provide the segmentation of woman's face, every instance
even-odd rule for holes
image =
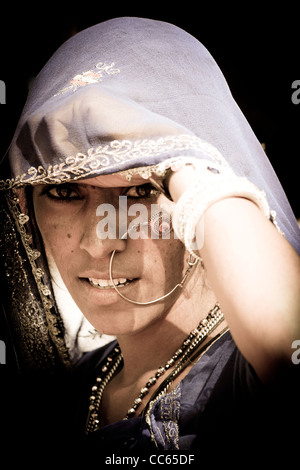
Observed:
[[[84,182],[63,184],[54,186],[42,185],[35,187],[33,193],[33,201],[36,218],[45,246],[47,254],[53,258],[65,284],[78,306],[93,326],[103,333],[117,335],[138,331],[163,318],[177,299],[181,289],[177,290],[163,301],[147,306],[137,306],[121,298],[111,284],[109,273],[109,264],[112,253],[115,249],[112,268],[112,276],[120,291],[128,298],[142,302],[146,302],[163,296],[181,281],[186,268],[185,260],[186,254],[183,244],[174,237],[173,231],[165,233],[166,238],[162,239],[161,234],[155,235],[147,229],[143,232],[147,239],[137,238],[138,229],[134,228],[127,234],[127,238],[120,238],[129,227],[133,227],[142,215],[148,220],[156,211],[158,204],[172,204],[148,183],[141,186],[129,186],[122,180],[113,181],[108,177]],[[167,223],[160,228],[169,228]]]

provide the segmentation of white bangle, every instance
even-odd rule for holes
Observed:
[[[200,239],[195,240],[196,234],[196,227],[201,217],[210,206],[216,202],[229,197],[242,197],[253,201],[262,211],[267,218],[271,218],[270,209],[264,192],[259,190],[256,186],[244,177],[237,177],[231,169],[206,160],[200,160],[193,164],[197,174],[197,182],[193,187],[184,192],[177,202],[174,210],[172,219],[173,227],[177,236],[185,245],[187,249],[196,259],[201,259],[194,251],[201,249],[203,242],[203,229],[200,233]]]

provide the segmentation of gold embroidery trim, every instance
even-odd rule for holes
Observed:
[[[26,224],[29,220],[29,216],[21,212],[19,206],[19,200],[17,196],[14,192],[9,192],[6,196],[7,204],[14,219],[17,230],[20,234],[23,245],[27,254],[33,275],[40,294],[48,325],[50,336],[56,346],[62,362],[68,367],[70,366],[70,358],[63,339],[59,337],[60,333],[59,329],[57,327],[57,317],[52,313],[51,309],[53,305],[53,301],[51,298],[51,292],[44,282],[43,278],[45,274],[43,270],[37,266],[36,261],[41,255],[41,254],[38,250],[31,247],[32,241],[32,237],[26,232]]]
[[[136,141],[124,140],[116,140],[112,141],[108,144],[88,149],[87,153],[78,153],[74,156],[70,156],[61,162],[54,165],[31,167],[24,173],[12,179],[0,180],[0,190],[18,187],[28,184],[57,184],[80,179],[99,175],[109,170],[113,173],[114,171],[119,173],[120,164],[136,160],[144,160],[173,152],[196,151],[200,152],[213,159],[212,160],[227,166],[227,162],[218,150],[210,144],[195,136],[187,134],[176,135],[168,136],[154,140],[150,139],[145,139]],[[153,165],[147,169],[156,167],[158,165]],[[132,170],[126,170],[130,174]]]
[[[167,439],[168,444],[172,444],[175,449],[179,449],[179,428],[178,424],[180,412],[180,399],[181,393],[180,384],[178,384],[170,393],[166,394],[166,390],[163,390],[150,404],[147,412],[145,416],[146,423],[147,423],[149,428],[152,442],[156,445],[157,449],[159,447],[153,428],[151,420],[151,412],[155,404],[159,401],[164,400],[164,405],[169,405],[164,408],[163,409],[162,402],[160,408],[161,416],[160,417],[162,421],[165,433],[164,437],[159,428],[157,427],[156,431],[159,435],[161,441],[165,447]]]

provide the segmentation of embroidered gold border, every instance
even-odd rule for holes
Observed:
[[[101,145],[95,148],[88,149],[87,153],[78,153],[74,156],[70,156],[61,162],[54,165],[31,167],[24,173],[12,179],[0,180],[0,189],[9,189],[15,187],[19,187],[28,184],[34,185],[39,184],[57,184],[81,179],[99,175],[103,173],[111,173],[120,171],[120,164],[135,160],[143,161],[163,155],[170,156],[175,153],[187,151],[199,152],[211,158],[219,163],[227,165],[226,161],[219,151],[211,145],[198,137],[188,134],[181,134],[179,135],[172,135],[157,139],[145,139],[136,141],[126,140],[115,140],[105,145]]]
[[[65,344],[64,339],[60,337],[61,333],[57,324],[57,316],[50,310],[53,306],[53,301],[50,290],[45,284],[43,279],[45,275],[43,269],[38,267],[36,261],[41,255],[41,254],[38,250],[31,247],[32,241],[32,237],[27,232],[26,225],[29,220],[29,216],[21,212],[19,205],[19,200],[17,194],[10,190],[6,196],[7,204],[15,222],[16,229],[19,233],[29,261],[36,285],[38,289],[43,306],[48,326],[50,336],[56,347],[63,364],[69,368],[71,364],[69,354]]]

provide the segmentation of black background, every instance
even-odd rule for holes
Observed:
[[[199,2],[182,2],[159,4],[127,6],[120,4],[105,5],[101,2],[78,2],[59,2],[59,4],[42,2],[20,7],[7,5],[2,14],[0,78],[6,85],[6,104],[0,106],[0,155],[3,156],[9,144],[26,98],[29,83],[59,46],[71,35],[87,27],[113,17],[126,16],[136,16],[152,18],[170,22],[184,29],[199,39],[209,50],[221,68],[228,82],[234,97],[243,111],[260,141],[266,144],[266,152],[282,183],[296,216],[300,218],[300,207],[298,193],[298,160],[300,152],[299,132],[300,106],[292,103],[292,82],[300,78],[299,55],[300,7],[285,2],[284,6],[261,2],[259,7],[252,3],[243,2],[241,6],[236,2],[234,8],[229,5],[220,7],[220,3],[203,4]]]

